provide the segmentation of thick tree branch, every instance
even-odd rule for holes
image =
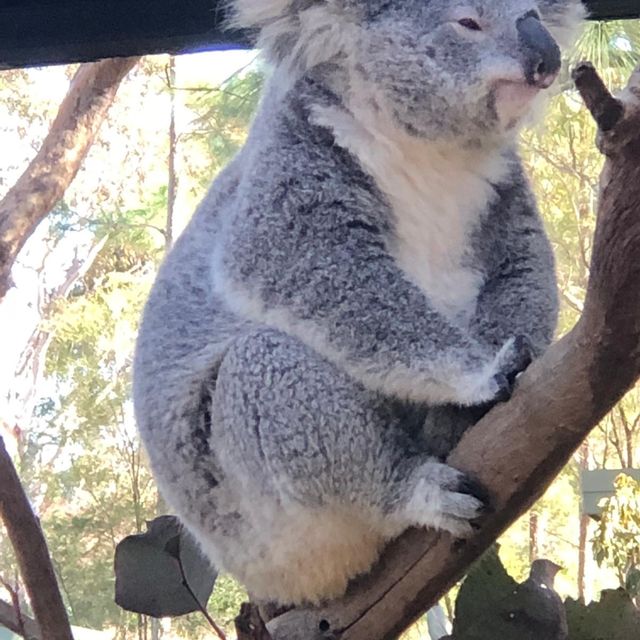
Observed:
[[[475,475],[492,493],[495,509],[476,536],[465,543],[455,543],[448,535],[412,529],[390,545],[371,574],[353,583],[345,598],[318,609],[296,609],[275,619],[268,625],[273,640],[391,640],[428,609],[466,572],[469,566],[514,521],[538,499],[591,430],[635,382],[640,374],[640,105],[640,74],[635,74],[622,102],[613,99],[591,67],[580,65],[576,78],[581,92],[602,128],[598,144],[608,158],[602,177],[597,229],[594,241],[591,275],[583,315],[574,330],[554,346],[522,376],[517,391],[509,403],[497,407],[468,432],[450,458],[451,464]]]
[[[47,137],[33,161],[0,203],[0,302],[10,286],[10,272],[17,255],[35,229],[62,197],[76,175],[115,97],[118,88],[123,78],[135,65],[138,58],[104,60],[98,63],[82,65],[76,74]]]
[[[61,597],[43,533],[22,486],[3,441],[0,436],[0,516],[4,522],[9,538],[14,548],[23,580],[27,590],[32,608],[43,636],[49,640],[73,640],[66,611]]]

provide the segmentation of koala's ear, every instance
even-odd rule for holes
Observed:
[[[250,29],[261,28],[268,24],[278,20],[285,19],[293,13],[293,6],[296,0],[229,0],[230,13],[232,16],[232,23],[237,26]]]
[[[538,0],[538,6],[544,21],[562,48],[570,47],[575,42],[587,13],[585,6],[581,0]]]
[[[230,19],[231,26],[252,30],[257,34],[256,43],[273,63],[291,68],[304,68],[328,59],[340,51],[344,42],[344,0],[229,0]]]

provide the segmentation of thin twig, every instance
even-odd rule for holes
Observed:
[[[24,619],[22,614],[18,590],[0,576],[0,583],[8,593],[11,599],[12,606],[15,613],[17,633],[26,639],[27,634],[25,627]]]
[[[178,553],[174,556],[177,560],[181,575],[182,583],[196,604],[199,610],[206,619],[215,632],[221,640],[227,640],[224,632],[217,624],[200,601],[190,586],[184,570],[178,547]]]
[[[16,608],[13,604],[0,600],[0,625],[8,629],[12,632],[23,637],[26,640],[41,640],[41,635],[36,621],[25,615],[16,613]]]

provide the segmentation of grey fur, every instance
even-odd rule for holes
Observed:
[[[484,76],[505,58],[523,67],[525,53],[517,47],[516,19],[536,7],[532,2],[499,0],[467,3],[487,27],[481,39],[450,25],[450,2],[264,0],[275,13],[251,24],[252,4],[239,2],[239,23],[263,29],[265,45],[277,67],[245,147],[219,177],[162,267],[145,310],[135,357],[134,397],[137,419],[161,492],[215,564],[239,577],[256,597],[290,604],[340,595],[350,577],[369,568],[384,541],[413,525],[434,526],[464,536],[483,509],[483,495],[463,474],[439,462],[480,413],[472,407],[494,403],[523,366],[523,335],[539,355],[553,338],[557,312],[553,257],[514,146],[514,127],[502,125],[494,88]],[[476,296],[458,314],[448,313],[399,264],[396,236],[402,216],[360,157],[317,117],[320,110],[353,119],[348,96],[356,83],[371,91],[370,112],[389,107],[399,136],[499,159],[504,167],[470,221],[459,269],[479,282]],[[295,62],[288,57],[300,44],[306,12],[321,9],[341,18],[357,38],[330,38],[338,50],[319,57],[316,41],[338,27],[319,28]],[[577,3],[545,1],[556,22]]]

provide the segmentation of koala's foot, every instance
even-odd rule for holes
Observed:
[[[478,526],[478,519],[490,512],[488,493],[480,484],[462,472],[444,464],[430,461],[422,464],[413,473],[410,480],[410,491],[403,515],[407,517],[411,525],[424,526],[447,531],[457,538],[469,537]]]

